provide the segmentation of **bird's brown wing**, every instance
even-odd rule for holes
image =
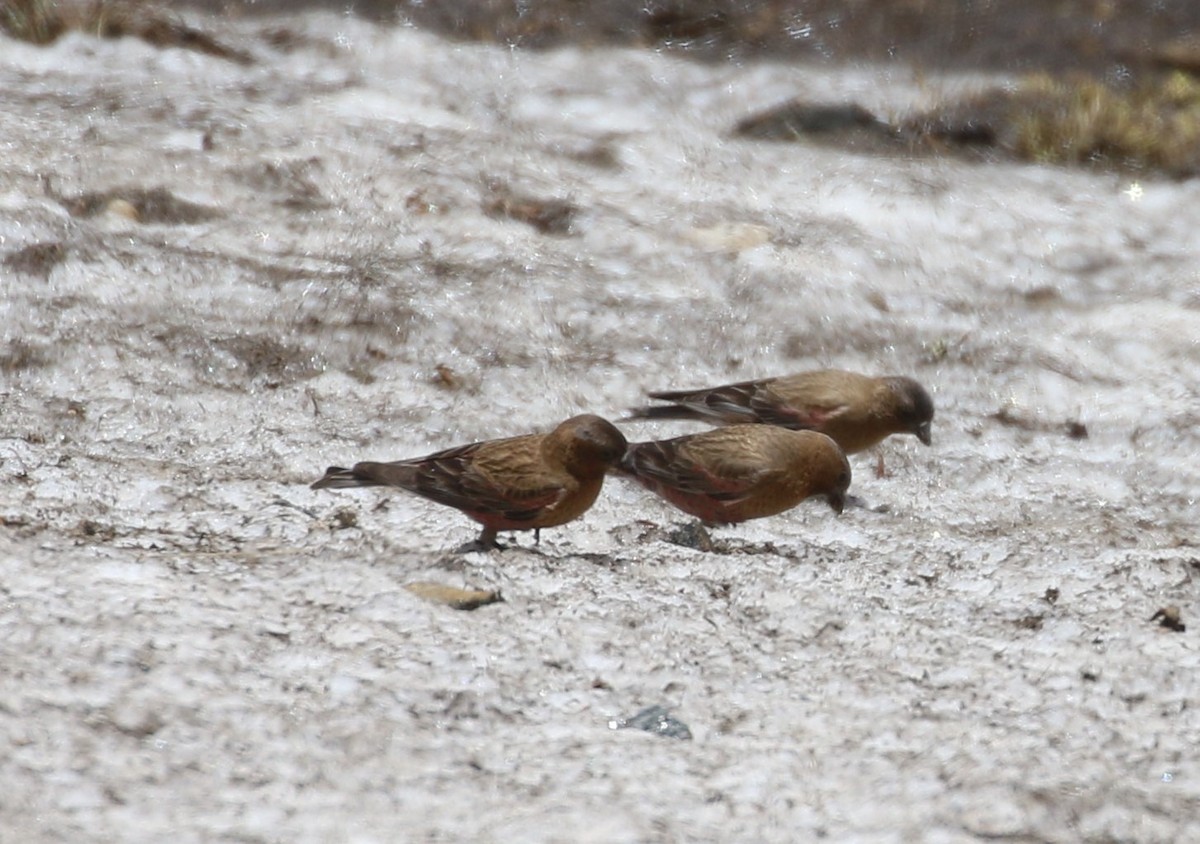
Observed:
[[[844,402],[831,400],[827,390],[808,392],[809,380],[805,375],[740,382],[702,390],[666,391],[649,393],[651,398],[671,402],[680,409],[673,412],[673,408],[647,408],[637,414],[649,418],[666,418],[679,417],[714,420],[730,424],[758,422],[796,430],[819,429],[831,416],[844,410]]]
[[[759,390],[751,397],[750,404],[761,421],[796,430],[822,430],[830,421],[846,414],[856,402],[862,403],[870,399],[872,380],[860,375],[834,370],[823,370],[782,377],[761,382]]]
[[[706,496],[718,501],[731,502],[742,500],[762,477],[762,467],[740,459],[736,454],[723,454],[720,449],[697,449],[689,436],[670,440],[633,444],[627,454],[622,468],[638,477],[684,493]]]
[[[513,521],[531,521],[544,509],[558,503],[567,492],[562,478],[546,469],[538,458],[536,443],[522,442],[533,438],[521,437],[473,444],[448,449],[419,459],[379,465],[377,476],[386,483],[390,474],[392,484],[408,489],[436,502],[479,516],[500,516]]]

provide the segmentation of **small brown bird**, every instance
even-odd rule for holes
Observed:
[[[931,397],[921,385],[911,378],[898,376],[876,378],[842,370],[825,370],[737,383],[705,389],[652,392],[649,396],[671,404],[634,409],[626,419],[694,419],[716,424],[763,423],[798,430],[815,430],[832,437],[848,455],[868,449],[892,434],[913,433],[924,445],[931,445],[931,422],[935,413]]]
[[[360,462],[350,469],[330,467],[323,478],[311,485],[313,489],[370,486],[395,486],[459,510],[484,526],[477,540],[462,547],[460,551],[500,548],[495,538],[499,530],[535,530],[540,539],[540,528],[562,525],[582,515],[597,499],[607,470],[617,464],[628,447],[624,435],[608,421],[595,415],[578,415],[563,422],[548,434],[536,434],[479,442],[442,451],[424,457],[388,463]]]
[[[631,444],[616,471],[631,477],[672,504],[708,524],[731,524],[784,512],[811,496],[824,495],[833,510],[841,514],[852,475],[845,454],[829,436],[813,431],[794,431],[772,426],[745,424],[719,428],[672,439]]]

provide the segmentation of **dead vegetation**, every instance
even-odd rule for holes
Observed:
[[[220,216],[218,212],[207,207],[181,199],[164,187],[150,188],[119,188],[98,192],[88,192],[75,197],[63,197],[59,200],[73,216],[86,218],[105,213],[121,215],[135,222],[154,224],[181,225],[197,224]]]
[[[1024,161],[1063,165],[1088,165],[1112,169],[1157,171],[1173,177],[1188,177],[1200,170],[1200,81],[1182,70],[1163,75],[1153,75],[1127,88],[1085,77],[1056,78],[1045,75],[1031,76],[1012,89],[996,88],[904,122],[902,131],[933,149],[947,146],[959,149],[988,148]]]
[[[1041,418],[1034,414],[1027,413],[1005,404],[987,417],[1003,426],[1036,433],[1061,434],[1072,440],[1083,440],[1090,436],[1085,424],[1077,419],[1068,419],[1062,422],[1057,422]]]
[[[741,120],[732,130],[735,136],[764,140],[809,141],[860,152],[895,153],[961,154],[986,160],[1002,158],[1045,164],[1094,167],[1122,171],[1145,171],[1182,179],[1200,173],[1200,79],[1181,70],[1145,76],[1138,82],[1123,86],[1077,75],[1059,79],[1043,74],[1028,77],[1014,87],[996,87],[890,123],[853,103],[831,104],[790,101]]]
[[[172,359],[188,361],[203,382],[222,388],[240,389],[249,383],[272,389],[306,380],[321,372],[326,364],[321,358],[303,345],[282,340],[265,332],[210,336],[189,326],[172,326],[156,333],[153,338],[168,351]]]
[[[471,611],[504,600],[500,592],[495,590],[483,590],[467,588],[460,588],[433,582],[419,581],[406,584],[405,589],[415,595],[432,603],[444,605],[456,610]]]
[[[5,256],[2,264],[16,272],[46,279],[54,269],[66,259],[67,251],[65,243],[58,241],[43,241],[27,245]]]
[[[5,0],[0,6],[0,30],[13,38],[40,45],[50,44],[70,30],[108,39],[134,37],[161,48],[172,47],[191,50],[244,65],[252,63],[252,58],[246,53],[224,45],[208,34],[184,23],[161,4],[138,0]]]
[[[663,48],[704,60],[762,57],[786,60],[902,62],[927,71],[955,68],[1062,72],[1078,70],[1102,74],[1117,63],[1136,72],[1146,66],[1177,67],[1199,64],[1200,48],[1186,34],[1200,28],[1200,6],[1189,0],[1159,0],[1152,5],[1084,0],[1007,0],[1001,3],[924,0],[915,3],[884,0],[608,0],[602,3],[581,3],[576,0],[547,0],[534,4],[497,0],[445,0],[435,3],[418,0],[358,0],[355,12],[382,20],[402,18],[450,37],[543,49],[568,44],[617,44]],[[232,0],[193,0],[208,5],[229,4]],[[285,0],[254,0],[257,8]]]
[[[488,185],[488,195],[484,199],[482,205],[484,213],[495,218],[507,218],[527,224],[543,234],[569,235],[578,209],[573,203],[561,199],[536,197],[516,192],[504,184],[493,182]]]
[[[32,343],[24,339],[18,338],[11,341],[4,347],[0,347],[0,372],[11,373],[43,367],[52,362],[48,344],[40,344]]]
[[[235,174],[247,184],[282,207],[297,211],[317,211],[330,207],[331,203],[324,197],[314,177],[323,167],[320,157],[311,157],[306,159],[275,162],[256,162],[236,170]]]

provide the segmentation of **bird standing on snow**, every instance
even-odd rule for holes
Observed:
[[[634,409],[626,419],[692,419],[717,424],[763,423],[790,429],[819,431],[831,437],[848,454],[866,450],[893,434],[914,434],[924,445],[930,445],[934,407],[928,392],[914,379],[899,376],[875,377],[839,370],[821,370],[774,378],[748,381],[704,389],[651,392],[648,396],[671,404]]]
[[[459,551],[499,549],[495,534],[501,530],[534,530],[566,524],[588,511],[598,496],[607,470],[620,460],[627,446],[625,438],[609,421],[594,415],[578,415],[561,423],[551,432],[486,441],[444,450],[424,457],[388,463],[360,462],[350,469],[330,467],[323,478],[311,485],[313,489],[392,485],[459,510],[484,526],[477,540],[462,547]]]
[[[832,509],[841,514],[852,473],[844,453],[830,437],[813,431],[793,431],[773,426],[746,424],[729,426],[667,440],[631,444],[616,471],[634,479],[675,506],[709,524],[730,524],[778,514],[813,496],[824,495]]]

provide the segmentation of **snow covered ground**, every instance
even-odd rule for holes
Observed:
[[[515,52],[315,12],[239,21],[190,19],[254,63],[73,34],[45,49],[0,39],[0,738],[0,841],[807,841],[1200,841],[1200,665],[1196,635],[1200,465],[1200,183],[949,160],[858,156],[810,146],[733,139],[736,120],[786,99],[853,100],[890,115],[987,81],[913,75],[899,68],[701,65],[643,50]],[[327,464],[406,457],[477,439],[541,430],[578,411],[618,417],[648,389],[699,385],[829,366],[916,376],[935,396],[934,448],[890,439],[880,479],[873,453],[854,457],[854,492],[867,503],[835,519],[822,503],[715,533],[722,546],[710,553],[669,541],[683,515],[617,479],[583,520],[498,555],[448,553],[476,532],[462,515],[401,493],[308,490]],[[404,588],[417,580],[500,590],[506,600],[468,613],[424,601]],[[683,741],[611,726],[651,705],[665,705],[694,735]],[[545,230],[498,212],[530,199],[571,203]],[[695,430],[682,424],[625,426],[631,439]],[[1169,604],[1181,607],[1185,633],[1149,620]]]

